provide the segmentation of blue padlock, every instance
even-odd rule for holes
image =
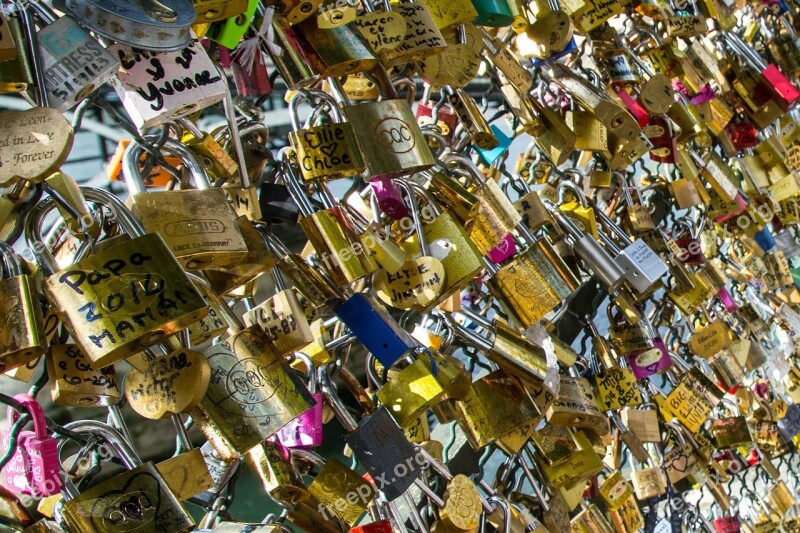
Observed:
[[[502,154],[506,152],[511,144],[512,139],[508,136],[496,125],[492,124],[490,128],[494,136],[498,140],[498,145],[491,149],[483,149],[475,146],[475,149],[478,153],[483,163],[487,165],[492,165]]]
[[[411,335],[400,327],[398,323],[389,315],[385,308],[370,296],[362,293],[356,293],[333,311],[337,316],[361,342],[385,367],[389,367],[407,352],[418,345]]]
[[[775,239],[767,227],[765,227],[760,230],[754,235],[754,239],[764,252],[768,252],[774,248],[777,244]]]
[[[569,54],[576,50],[577,50],[577,45],[574,37],[570,39],[570,40],[566,47],[562,50],[553,54],[548,58],[544,60],[538,59],[533,59],[533,63],[534,67],[538,67],[550,61],[556,60]]]

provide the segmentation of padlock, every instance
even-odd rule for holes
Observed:
[[[148,128],[192,113],[222,100],[228,92],[227,84],[195,36],[177,52],[152,52],[122,44],[111,45],[109,52],[113,55],[119,57],[122,67],[111,80],[111,84],[120,97],[125,108],[137,128]],[[69,0],[77,3],[86,0]],[[175,0],[183,3],[189,0]]]
[[[50,346],[46,364],[53,403],[57,405],[84,407],[99,407],[113,405],[119,401],[120,395],[115,368],[110,366],[97,370],[93,370],[88,358],[77,344],[54,344]]]
[[[414,203],[412,214],[419,198],[428,204],[422,206],[422,216],[415,228],[421,231],[429,253],[423,253],[421,238],[415,235],[399,244],[409,257],[415,257],[419,254],[433,257],[440,261],[444,269],[444,282],[440,295],[430,305],[435,305],[446,299],[451,294],[467,285],[483,267],[479,252],[461,225],[459,225],[449,211],[443,211],[428,192],[409,181],[411,195],[408,199]]]
[[[717,418],[712,421],[710,429],[718,449],[735,448],[748,445],[753,442],[749,425],[746,417],[739,414],[739,409],[731,402],[723,400],[720,404],[728,406],[733,416],[722,418]]]
[[[176,533],[190,530],[195,524],[152,463],[142,463],[132,448],[115,429],[105,424],[93,421],[77,421],[67,424],[66,428],[88,437],[97,434],[101,436],[107,447],[123,464],[126,470],[122,473],[79,493],[70,480],[64,485],[65,499],[61,512],[64,520],[71,530],[82,532],[107,532],[118,531],[121,527],[149,533],[163,532]]]
[[[419,454],[409,442],[385,407],[375,409],[360,421],[356,420],[347,410],[332,385],[328,366],[323,366],[320,370],[320,384],[323,395],[348,433],[345,440],[376,484],[376,488],[384,494],[389,501],[397,499],[409,488],[422,473],[424,459],[420,460]],[[379,456],[371,452],[371,443],[378,443],[384,452]],[[401,469],[396,465],[403,465]]]
[[[558,395],[545,414],[549,423],[566,427],[576,427],[593,431],[601,435],[609,432],[609,421],[600,409],[595,395],[588,381],[584,378],[578,378],[561,375]]]
[[[40,4],[31,4],[30,8],[36,12],[45,24],[37,33],[38,50],[46,84],[47,98],[48,105],[62,112],[66,111],[91,94],[104,83],[110,80],[120,67],[120,61],[115,58],[69,16],[57,17],[47,6]]]
[[[634,460],[632,464],[631,480],[636,498],[642,501],[646,501],[665,493],[667,489],[667,480],[659,465],[649,466],[642,469],[637,469],[637,461]],[[649,463],[652,464],[652,457]]]
[[[207,38],[230,50],[234,50],[237,46],[253,20],[258,6],[258,2],[254,0],[248,0],[246,9],[236,16],[231,17],[215,22],[211,25],[206,33]]]
[[[292,27],[302,39],[302,47],[305,51],[308,64],[313,72],[317,75],[324,78],[336,78],[372,70],[379,62],[360,34],[355,26],[346,24],[329,27],[322,27],[329,25],[319,23],[325,20],[324,15],[319,17],[310,17]],[[361,122],[348,116],[349,122],[356,124]],[[323,4],[321,11],[326,9]]]
[[[307,448],[319,446],[323,443],[323,396],[317,389],[317,370],[311,358],[297,351],[293,356],[305,364],[309,392],[315,403],[311,408],[296,418],[292,420],[278,431],[277,436],[282,445],[288,448]]]
[[[44,326],[41,306],[36,300],[36,291],[29,276],[23,272],[21,260],[12,247],[4,241],[0,241],[0,250],[3,260],[5,274],[0,280],[0,341],[0,368],[5,372],[25,365],[37,359],[46,350],[47,342],[44,336]]]
[[[92,0],[66,0],[65,5],[67,13],[79,20],[89,29],[106,38],[118,43],[144,50],[165,51],[174,51],[188,46],[190,41],[190,26],[195,21],[196,13],[190,0],[168,0],[164,3],[153,4],[145,3],[127,7],[119,1],[103,2]]]
[[[245,12],[248,4],[247,0],[235,0],[231,2],[216,0],[191,0],[197,15],[197,19],[195,23],[207,23],[214,22],[238,16]]]
[[[308,488],[308,492],[315,497],[332,512],[332,514],[348,526],[354,525],[375,498],[375,488],[363,477],[334,458],[323,459],[303,451],[292,450],[293,456],[321,467]],[[355,494],[357,498],[350,497],[350,494]]]
[[[262,327],[270,339],[272,349],[280,355],[284,356],[303,348],[314,340],[309,324],[294,288],[286,288],[283,282],[283,278],[278,270],[274,270],[273,274],[276,281],[277,293],[246,313],[243,318],[247,327],[256,324]]]
[[[171,345],[161,344],[160,348],[164,355],[144,358],[144,368],[133,368],[125,375],[124,390],[127,401],[133,410],[142,417],[155,420],[167,418],[192,409],[202,400],[208,388],[211,377],[211,369],[203,353],[185,348],[174,349]]]
[[[33,495],[38,498],[50,496],[59,493],[62,488],[61,467],[58,456],[57,439],[49,436],[43,410],[33,397],[25,394],[20,394],[13,397],[31,416],[34,426],[34,431],[20,431],[16,434],[15,449],[8,463],[4,466],[0,480],[5,488],[17,494]],[[10,429],[2,431],[2,442],[4,449],[9,450],[12,443]],[[7,410],[7,421],[12,426],[20,416],[10,405]]]
[[[357,142],[370,176],[395,176],[403,174],[411,174],[434,166],[435,160],[406,100],[394,98],[388,93],[386,88],[381,87],[382,93],[386,99],[380,101],[348,105],[343,108],[343,113],[351,124],[359,124],[354,130]]]
[[[55,206],[51,199],[42,200],[27,216],[25,235],[38,262],[48,276],[44,282],[45,293],[58,310],[62,321],[91,362],[92,368],[102,368],[153,345],[205,316],[209,310],[202,298],[160,236],[145,233],[133,216],[115,196],[102,190],[81,188],[87,200],[100,203],[111,209],[119,224],[131,239],[92,254],[67,269],[59,269],[49,250],[41,246],[41,221]]]
[[[290,102],[290,113],[293,131],[289,133],[289,140],[297,153],[297,158],[303,179],[309,181],[318,179],[331,180],[357,175],[365,169],[355,137],[352,124],[343,121],[340,109],[332,98],[322,92],[297,92]],[[333,122],[316,126],[307,123],[301,128],[298,113],[298,102],[310,98],[316,99],[329,109]],[[318,112],[319,107],[314,107],[311,118]]]
[[[221,342],[203,350],[210,366],[212,378],[205,396],[189,414],[224,461],[234,459],[268,437],[274,435],[280,428],[312,407],[314,402],[307,389],[287,363],[271,350],[269,339],[260,326],[255,325],[245,328],[237,316],[223,303],[229,336]]]
[[[552,465],[540,460],[537,455],[537,460],[544,475],[552,485],[558,488],[572,485],[585,480],[589,477],[598,473],[603,469],[603,463],[595,451],[586,435],[582,430],[571,434],[578,449],[564,459]]]
[[[181,144],[185,145],[204,167],[210,178],[229,180],[238,172],[238,164],[222,147],[215,137],[202,131],[187,117],[178,118],[175,122],[183,130],[180,140]]]
[[[167,140],[163,149],[179,156],[192,173],[197,190],[145,192],[138,167],[138,158],[143,148],[137,142],[130,145],[123,159],[123,171],[130,193],[132,210],[147,231],[159,233],[164,239],[185,267],[191,270],[218,268],[236,264],[245,257],[248,249],[239,229],[235,214],[221,189],[212,188],[206,171],[186,147],[174,141]],[[204,218],[197,220],[198,210],[203,213]],[[209,237],[212,232],[216,237]]]
[[[0,62],[0,92],[7,93],[24,91],[30,86],[34,85],[34,76],[32,69],[31,60],[24,46],[27,38],[23,25],[23,19],[31,15],[23,9],[16,17],[3,17],[5,30],[4,35],[8,35],[8,41],[6,55],[14,55]]]

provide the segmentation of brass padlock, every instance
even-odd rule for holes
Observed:
[[[227,317],[230,335],[227,339],[204,350],[211,368],[211,381],[205,396],[197,407],[189,413],[223,460],[234,459],[271,435],[292,419],[307,411],[315,402],[299,378],[283,359],[272,351],[269,339],[258,324],[245,328],[230,312]]]
[[[67,428],[90,438],[96,433],[108,444],[127,470],[79,494],[70,480],[65,480],[64,489],[66,495],[61,514],[71,530],[83,533],[96,532],[109,533],[122,530],[150,533],[181,533],[190,531],[195,524],[153,464],[148,462],[143,464],[134,451],[116,430],[104,424],[93,421],[79,421],[66,424]]]
[[[120,393],[117,381],[115,367],[109,366],[96,371],[91,368],[91,362],[77,344],[51,344],[46,362],[47,371],[49,378],[53,403],[57,405],[84,407],[98,407],[114,405],[120,400]]]
[[[51,199],[41,201],[26,219],[26,235],[38,262],[48,276],[43,283],[48,298],[58,310],[62,321],[91,362],[93,368],[98,369],[135,354],[175,334],[205,316],[209,311],[201,296],[161,237],[155,234],[145,234],[133,216],[115,196],[105,191],[83,188],[82,192],[88,200],[107,206],[130,238],[121,242],[114,240],[111,246],[93,253],[70,267],[60,269],[46,247],[42,247],[41,223],[47,213],[53,210],[55,202]]]
[[[297,160],[304,180],[333,180],[360,174],[365,168],[351,123],[343,121],[341,111],[335,100],[325,93],[314,91],[297,91],[288,104],[293,131],[289,131],[289,141],[297,153]],[[327,107],[334,122],[315,126],[307,123],[301,128],[298,113],[298,104],[309,97],[320,101],[320,107],[313,108],[310,118],[314,117],[321,108]]]
[[[141,222],[146,231],[159,233],[170,246],[175,255],[188,270],[196,270],[223,267],[236,264],[247,256],[247,246],[237,224],[237,217],[221,189],[211,187],[208,175],[204,168],[185,146],[173,140],[167,140],[162,149],[179,157],[193,176],[197,190],[146,192],[142,181],[138,162],[143,149],[138,143],[132,143],[126,151],[123,160],[123,172],[126,184],[131,194],[129,201],[133,212]]]
[[[343,111],[349,122],[358,126],[354,128],[357,141],[370,176],[410,174],[433,167],[435,160],[426,141],[406,100],[394,98],[382,86],[381,91],[386,100],[344,106]]]
[[[47,345],[44,335],[44,328],[41,306],[37,300],[36,290],[30,277],[23,272],[21,260],[11,246],[4,241],[0,241],[0,250],[5,268],[4,273],[0,279],[0,369],[4,372],[23,366],[35,360],[43,354]]]

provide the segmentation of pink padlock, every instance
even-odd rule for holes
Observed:
[[[277,433],[279,441],[282,445],[288,448],[312,448],[322,444],[323,436],[323,395],[317,392],[317,383],[316,370],[310,358],[303,353],[295,353],[295,357],[303,361],[309,370],[307,374],[309,391],[316,402],[314,406],[282,427]]]
[[[380,208],[388,217],[394,220],[400,220],[410,216],[409,211],[398,188],[389,176],[378,176],[370,181],[370,183]]]
[[[617,95],[621,99],[627,110],[634,118],[642,129],[649,123],[649,114],[624,88],[617,91]]]
[[[59,493],[62,488],[60,473],[61,467],[58,454],[57,439],[49,437],[43,410],[33,397],[26,394],[19,394],[13,398],[22,403],[31,415],[35,431],[21,431],[18,436],[16,449],[13,456],[3,469],[0,479],[4,487],[15,493],[41,497],[51,496]],[[11,426],[20,418],[18,412],[9,406],[6,418]],[[2,432],[3,449],[7,450],[10,445],[10,429]]]
[[[517,248],[515,242],[510,234],[508,234],[501,240],[499,244],[488,253],[487,256],[493,263],[497,264],[501,263],[516,253]]]

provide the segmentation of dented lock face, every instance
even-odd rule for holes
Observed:
[[[103,84],[111,79],[120,67],[120,60],[113,56],[71,17],[65,16],[45,26],[37,32],[40,54],[42,59],[49,106],[63,112],[69,109],[88,96]]]
[[[304,180],[333,180],[360,174],[365,168],[351,123],[343,121],[338,107],[334,101],[329,103],[335,122],[316,126],[304,125],[301,129],[297,115],[297,103],[300,99],[300,92],[290,101],[290,113],[292,113],[292,124],[296,131],[289,132],[289,140],[297,155],[297,160]]]
[[[62,511],[66,522],[72,530],[82,532],[93,532],[180,533],[191,530],[194,524],[191,517],[182,506],[152,463],[147,463],[120,474],[91,488],[65,503]]]
[[[211,370],[211,380],[205,396],[197,407],[189,413],[223,460],[235,459],[255,445],[276,433],[280,428],[309,409],[314,403],[307,389],[284,361],[271,351],[269,339],[259,325],[254,325],[205,350]]]
[[[65,5],[67,12],[89,29],[100,35],[117,43],[145,50],[168,51],[178,50],[187,46],[190,40],[190,28],[196,18],[196,12],[190,0],[164,0],[160,2],[137,2],[131,3],[124,0],[66,0]]]
[[[392,99],[381,101],[350,105],[342,110],[350,123],[358,126],[354,128],[356,138],[370,176],[388,175],[395,176],[417,172],[430,168],[435,164],[435,160],[427,143],[406,100]]]

